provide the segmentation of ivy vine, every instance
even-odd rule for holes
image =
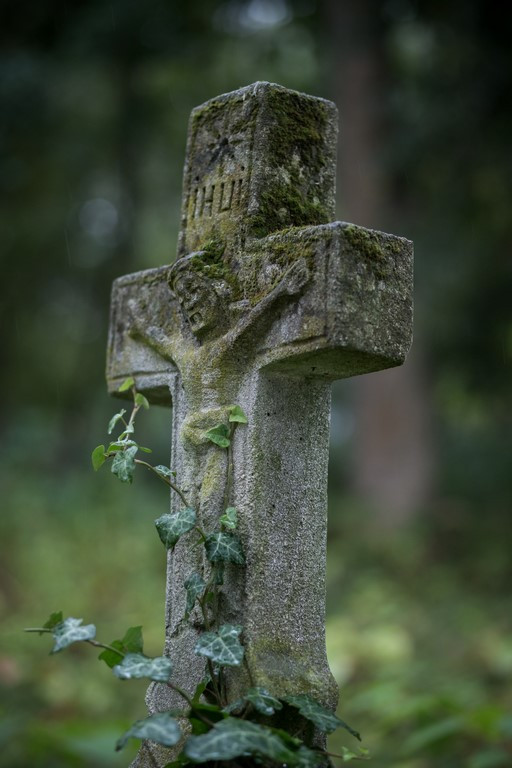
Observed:
[[[173,661],[163,656],[151,658],[144,654],[142,628],[138,626],[129,628],[122,638],[106,644],[96,640],[96,627],[92,624],[84,625],[82,619],[63,616],[61,612],[53,613],[42,627],[30,628],[25,631],[52,635],[54,644],[51,653],[57,653],[79,641],[101,649],[100,657],[120,680],[144,678],[166,684],[183,700],[183,708],[154,714],[134,723],[117,741],[116,749],[121,750],[131,738],[156,742],[166,747],[182,746],[177,759],[167,764],[166,768],[215,762],[233,766],[245,757],[265,766],[283,765],[310,768],[329,765],[334,757],[344,762],[369,759],[368,751],[360,747],[356,753],[344,747],[340,756],[313,748],[295,735],[272,725],[272,718],[285,706],[295,708],[298,714],[326,734],[342,727],[360,741],[360,734],[307,694],[279,697],[261,687],[251,687],[243,697],[233,702],[227,701],[224,671],[227,667],[239,667],[244,661],[243,629],[240,625],[220,624],[218,615],[219,595],[223,585],[224,566],[227,562],[243,568],[245,559],[241,541],[237,533],[238,515],[236,508],[229,506],[233,473],[232,441],[235,430],[248,422],[239,404],[228,408],[228,423],[219,423],[205,433],[205,437],[220,449],[228,451],[228,473],[224,513],[219,517],[217,530],[205,531],[200,525],[195,511],[179,486],[174,472],[162,465],[153,465],[137,456],[152,451],[135,441],[135,422],[140,409],[149,409],[149,403],[142,393],[137,392],[134,379],[130,376],[119,386],[119,392],[131,392],[133,399],[131,415],[123,408],[110,419],[107,432],[109,436],[120,427],[118,438],[94,448],[91,458],[95,472],[111,461],[111,471],[121,482],[132,483],[136,467],[144,467],[168,486],[180,498],[178,510],[160,516],[154,523],[165,549],[173,549],[181,537],[191,531],[195,532],[211,566],[209,575],[192,572],[185,581],[186,605],[184,620],[188,621],[196,605],[201,613],[203,627],[194,649],[195,653],[205,659],[205,676],[193,692],[185,691],[173,681]]]

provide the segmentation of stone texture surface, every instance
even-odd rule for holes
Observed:
[[[331,380],[402,364],[412,340],[412,245],[408,240],[341,222],[329,223],[333,216],[337,118],[334,104],[267,83],[257,83],[206,103],[192,112],[184,177],[182,225],[176,264],[119,278],[113,286],[107,377],[112,394],[127,375],[134,375],[137,387],[154,403],[172,404],[172,468],[206,529],[212,528],[224,507],[227,469],[226,452],[205,440],[204,432],[227,418],[227,406],[241,404],[250,423],[237,429],[233,445],[234,479],[231,503],[238,508],[247,568],[228,567],[221,606],[222,620],[242,624],[247,664],[229,675],[229,690],[234,698],[252,684],[264,685],[277,695],[308,692],[334,710],[338,692],[327,663],[325,648],[325,561],[330,390]],[[204,674],[204,662],[193,653],[200,621],[182,622],[186,597],[183,583],[193,570],[208,571],[200,548],[191,549],[188,533],[168,558],[165,651],[175,661],[175,682],[191,691]],[[166,685],[152,684],[146,701],[151,712],[168,709],[179,704]],[[138,767],[164,765],[174,753],[146,743],[135,763]],[[172,493],[171,507],[180,502]]]

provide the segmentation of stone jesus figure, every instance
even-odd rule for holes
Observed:
[[[309,273],[305,260],[301,259],[292,264],[272,290],[253,306],[250,301],[230,302],[232,290],[225,280],[207,278],[204,264],[205,252],[197,252],[178,259],[168,271],[168,285],[178,302],[182,315],[182,323],[171,333],[164,333],[162,327],[152,325],[143,305],[135,297],[128,302],[131,318],[129,333],[156,351],[161,357],[174,363],[179,371],[183,385],[187,413],[180,430],[181,443],[188,455],[187,476],[179,478],[180,485],[190,503],[198,512],[198,519],[203,528],[209,529],[233,500],[226,495],[227,467],[226,452],[220,450],[205,437],[207,431],[220,423],[228,423],[230,405],[239,403],[245,377],[253,373],[258,344],[276,317],[279,304],[284,304],[287,298],[298,294],[308,281]]]

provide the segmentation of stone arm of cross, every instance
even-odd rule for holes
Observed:
[[[127,318],[130,336],[135,339],[139,339],[155,351],[166,360],[174,360],[173,343],[173,338],[168,335],[168,330],[147,321],[146,313],[142,302],[135,298],[130,298],[127,303]]]

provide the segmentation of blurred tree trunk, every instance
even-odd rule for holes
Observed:
[[[391,231],[398,226],[397,234],[407,234],[404,219],[392,198],[391,187],[382,160],[386,146],[385,108],[387,95],[386,62],[383,47],[384,35],[378,7],[369,0],[324,0],[324,11],[333,51],[333,94],[340,111],[340,132],[338,174],[338,196],[341,218],[367,227]],[[429,492],[431,476],[431,447],[426,390],[417,342],[407,362],[400,368],[360,377],[354,381],[355,435],[353,480],[356,492],[374,507],[382,526],[394,527],[403,523],[415,514],[425,502]]]

